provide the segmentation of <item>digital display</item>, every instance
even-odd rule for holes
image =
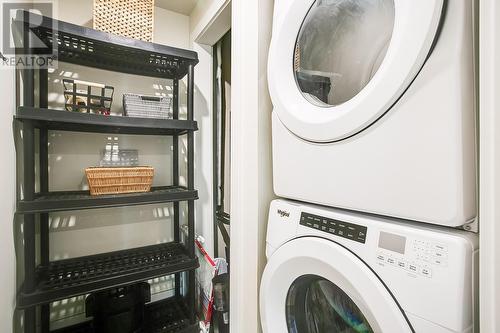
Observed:
[[[380,248],[388,250],[399,253],[404,255],[405,251],[406,239],[407,238],[402,236],[390,233],[384,232],[380,232],[378,245],[379,247]]]

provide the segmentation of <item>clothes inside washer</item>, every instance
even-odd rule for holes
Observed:
[[[306,275],[297,279],[290,288],[287,296],[286,307],[287,324],[289,333],[323,333],[327,332],[338,333],[369,333],[373,331],[365,317],[355,303],[346,293],[333,283],[323,278],[313,275]]]

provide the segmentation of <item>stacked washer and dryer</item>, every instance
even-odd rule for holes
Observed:
[[[426,333],[477,332],[478,238],[472,230],[476,222],[476,133],[475,26],[476,0],[275,0],[273,32],[269,56],[268,77],[272,101],[273,175],[275,193],[283,199],[273,201],[270,208],[266,250],[268,261],[261,281],[260,304],[262,325],[265,333],[408,332]]]

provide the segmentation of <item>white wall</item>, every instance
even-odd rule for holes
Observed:
[[[198,121],[200,129],[196,134],[195,139],[196,153],[195,182],[200,194],[200,199],[196,205],[197,216],[202,218],[203,222],[197,224],[197,232],[205,237],[205,247],[209,254],[213,256],[213,246],[214,242],[213,237],[214,230],[213,207],[213,106],[213,71],[212,44],[203,44],[200,39],[201,33],[209,29],[210,24],[223,7],[228,3],[228,0],[199,0],[197,3],[190,16],[190,36],[191,48],[198,53],[199,59],[199,63],[195,68],[195,117]]]
[[[190,47],[189,39],[190,29],[190,18],[187,16],[157,7],[155,8],[154,27],[154,42],[156,43],[189,49]]]
[[[195,84],[194,107],[194,116],[198,123],[199,130],[195,134],[195,186],[199,193],[199,201],[198,199],[195,206],[196,212],[196,232],[205,238],[205,248],[212,257],[213,253],[213,194],[212,190],[213,178],[213,174],[212,123],[213,106],[212,87],[212,52],[211,47],[197,44],[191,38],[191,49],[198,53],[199,63],[195,68],[195,73],[194,78]]]

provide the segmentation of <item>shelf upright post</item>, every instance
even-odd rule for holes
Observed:
[[[24,214],[23,234],[24,240],[24,272],[25,276],[23,288],[25,293],[33,292],[35,285],[36,252],[35,243],[35,214]],[[25,200],[33,200],[35,195],[35,179],[34,146],[35,142],[34,137],[34,124],[30,121],[23,124],[23,160],[24,164],[23,195]],[[34,106],[34,70],[30,68],[24,68],[21,70],[23,89],[23,106]],[[36,307],[32,306],[24,311],[24,329],[25,333],[35,333],[36,329]],[[30,36],[29,23],[29,12],[24,12],[23,37],[23,55],[29,55]]]
[[[194,131],[189,131],[187,135],[188,139],[187,145],[188,161],[188,167],[187,184],[188,190],[194,190]],[[187,116],[188,120],[194,120],[194,67],[191,63],[188,69],[188,77],[187,100]],[[194,200],[188,200],[188,225],[189,233],[187,245],[190,254],[194,256],[195,253],[194,248]]]
[[[218,257],[218,250],[219,246],[218,242],[219,232],[217,224],[217,213],[220,188],[218,182],[219,175],[218,166],[219,161],[218,142],[219,121],[218,120],[218,96],[219,84],[217,79],[218,73],[218,56],[213,56],[213,71],[212,82],[214,82],[213,96],[213,120],[212,127],[213,133],[212,137],[213,159],[213,193],[213,216],[214,220],[213,227],[213,251],[214,257]],[[217,44],[212,48],[213,54],[217,54]]]
[[[47,128],[43,126],[39,128],[39,160],[40,170],[39,174],[40,180],[40,193],[49,193],[48,150],[48,132]],[[49,263],[49,213],[40,213],[40,264],[46,267]],[[48,69],[39,69],[39,108],[48,108]],[[42,333],[50,333],[50,304],[43,304],[41,307],[41,329]]]
[[[173,177],[173,186],[179,186],[179,138],[177,134],[172,136],[172,141],[173,165],[172,169]],[[173,203],[174,212],[173,216],[174,218],[174,241],[179,242],[180,240],[180,205],[177,201]],[[176,77],[173,81],[173,119],[179,119],[179,81]],[[177,297],[180,296],[180,273],[175,273],[175,294]]]
[[[189,190],[194,190],[194,131],[188,131],[187,136],[188,169],[187,180],[187,186]],[[194,200],[188,200],[188,235],[186,244],[190,255],[193,257],[195,256],[195,247],[194,240],[195,236],[194,205]],[[194,65],[189,63],[188,72],[187,95],[187,119],[192,121],[194,118]],[[191,311],[191,319],[195,321],[195,271],[189,271],[188,284],[188,304]]]

